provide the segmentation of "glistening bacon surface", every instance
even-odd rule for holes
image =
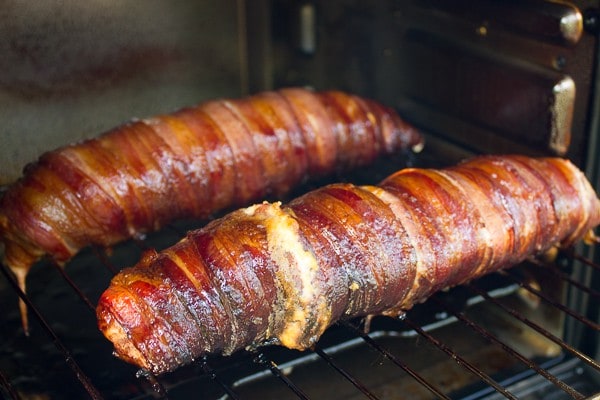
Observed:
[[[582,173],[568,161],[556,158],[529,158],[521,156],[482,156],[444,170],[408,169],[397,172],[376,186],[331,185],[308,193],[283,206],[278,203],[263,203],[233,212],[188,235],[177,244],[159,253],[150,253],[137,265],[118,274],[100,298],[97,311],[100,330],[113,344],[119,357],[156,373],[170,371],[206,353],[229,354],[244,347],[276,343],[294,349],[305,349],[314,344],[328,326],[341,319],[376,314],[396,316],[443,288],[457,285],[502,268],[506,268],[555,246],[568,246],[581,239],[600,222],[600,201]]]
[[[373,101],[337,91],[319,92],[292,88],[262,93],[243,99],[210,101],[166,115],[130,122],[96,138],[47,153],[27,168],[22,178],[8,189],[0,201],[0,239],[5,245],[4,262],[15,271],[22,283],[31,264],[46,253],[59,262],[66,261],[82,248],[91,244],[109,246],[125,239],[158,229],[173,220],[192,217],[203,218],[226,207],[240,206],[269,194],[281,195],[306,178],[369,163],[379,155],[422,146],[422,137],[392,110]]]

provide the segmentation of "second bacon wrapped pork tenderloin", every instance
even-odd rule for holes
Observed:
[[[568,246],[581,239],[600,223],[600,201],[581,171],[564,159],[515,156],[484,156],[444,169],[406,169],[393,174],[377,186],[332,185],[310,192],[283,206],[278,203],[263,203],[233,212],[188,235],[177,244],[159,253],[151,252],[137,265],[120,272],[100,298],[97,310],[99,328],[114,345],[116,354],[123,359],[158,374],[170,371],[207,353],[229,354],[244,347],[275,343],[294,349],[310,348],[328,327],[340,319],[371,315],[397,316],[441,289],[457,285],[500,269],[509,267],[554,246]]]
[[[110,246],[120,241],[153,231],[176,219],[187,218],[204,218],[219,210],[263,199],[268,194],[281,195],[305,179],[372,162],[377,156],[411,148],[417,150],[422,146],[422,137],[392,110],[373,101],[337,91],[319,92],[296,88],[261,93],[244,99],[210,101],[169,114],[131,122],[93,139],[46,153],[35,163],[27,167],[24,176],[9,188],[0,200],[0,240],[4,245],[4,262],[16,273],[22,287],[31,264],[46,254],[59,263],[66,261],[87,245]]]

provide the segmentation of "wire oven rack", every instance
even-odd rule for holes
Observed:
[[[19,289],[7,267],[1,268],[15,303],[6,305],[16,309],[16,294],[28,305],[34,338],[25,338],[22,332],[8,341],[25,342],[25,347],[53,347],[53,361],[41,360],[52,372],[40,367],[31,374],[57,376],[69,383],[55,383],[54,391],[69,397],[150,399],[155,398],[174,399],[191,391],[215,399],[276,398],[321,398],[310,381],[315,375],[332,376],[325,378],[325,391],[330,390],[344,398],[399,398],[398,390],[411,390],[409,398],[472,399],[561,398],[592,399],[600,386],[589,383],[600,382],[600,364],[593,356],[600,326],[596,319],[598,308],[573,306],[566,300],[574,292],[589,304],[600,304],[600,294],[591,284],[600,274],[600,266],[582,253],[574,251],[563,253],[549,263],[533,260],[521,269],[511,269],[435,296],[400,319],[376,318],[367,332],[362,320],[344,321],[331,328],[311,352],[296,352],[274,347],[242,352],[231,357],[206,357],[179,371],[159,377],[135,369],[109,356],[110,347],[95,328],[94,304],[102,289],[122,265],[121,249],[110,254],[100,249],[94,249],[73,261],[82,267],[39,267],[37,281],[42,281],[39,288],[33,287],[25,294]],[[508,320],[509,330],[533,332],[546,343],[541,355],[502,336],[490,321],[489,314],[494,314],[492,321]],[[22,390],[28,378],[13,375],[14,365],[0,364],[0,393],[10,399],[27,399],[29,395]],[[570,324],[577,327],[579,342],[592,345],[576,347],[568,342],[563,327]],[[451,377],[442,378],[426,360],[439,359],[440,354]],[[123,245],[136,255],[155,244],[149,239]],[[64,303],[77,303],[81,315],[66,315],[67,326],[59,315]],[[483,354],[484,361],[473,359],[471,352],[492,344],[498,351]],[[60,283],[67,288],[65,292],[45,298],[39,294]],[[94,331],[92,341],[73,339],[79,326],[83,331]],[[95,359],[97,353],[80,349],[91,344],[102,343],[100,360]],[[511,360],[489,373],[485,361],[498,363],[505,358]],[[531,304],[523,309],[506,300],[512,296]],[[541,271],[542,281],[531,278],[528,271]],[[557,320],[544,321],[540,314],[559,315]],[[595,276],[583,285],[575,276]],[[88,284],[98,280],[104,283],[99,289]],[[182,232],[174,228],[173,232],[177,238]],[[484,304],[485,310],[476,312]]]

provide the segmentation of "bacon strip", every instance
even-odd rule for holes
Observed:
[[[188,235],[177,244],[159,253],[151,253],[137,265],[118,274],[101,297],[97,309],[99,328],[113,344],[119,357],[155,373],[170,371],[207,353],[229,354],[244,347],[275,343],[294,349],[310,348],[328,327],[340,319],[381,314],[396,317],[441,289],[454,286],[503,268],[507,268],[556,246],[569,246],[581,239],[600,223],[600,201],[582,173],[567,160],[556,158],[532,158],[510,155],[479,157],[446,169],[407,169],[397,172],[376,186],[330,185],[308,193],[283,206],[279,203],[263,203],[233,212]]]

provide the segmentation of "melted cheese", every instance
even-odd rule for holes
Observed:
[[[294,217],[288,212],[281,208],[281,203],[262,203],[245,209],[246,214],[260,218],[262,224],[266,230],[269,255],[277,267],[278,298],[277,303],[285,309],[277,317],[278,321],[274,321],[273,325],[282,327],[276,332],[271,333],[277,336],[281,344],[289,348],[302,349],[311,344],[329,326],[331,315],[331,309],[327,302],[326,297],[322,294],[318,283],[319,275],[319,268],[316,257],[313,252],[303,246],[298,224]]]

